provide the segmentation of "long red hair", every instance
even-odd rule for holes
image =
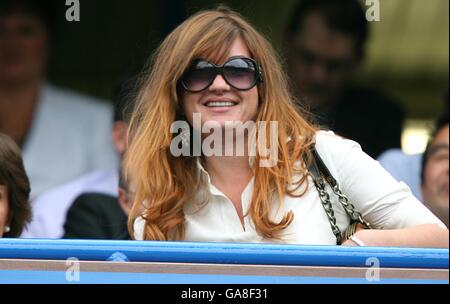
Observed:
[[[228,9],[219,9],[199,12],[188,19],[174,30],[163,42],[154,54],[142,81],[137,103],[132,116],[129,129],[129,145],[125,159],[126,174],[136,183],[136,199],[129,218],[130,235],[134,236],[133,223],[137,217],[141,216],[145,219],[144,240],[182,240],[184,236],[184,214],[183,209],[186,202],[194,199],[199,186],[199,177],[195,157],[173,157],[170,152],[170,146],[173,135],[170,131],[170,127],[182,111],[182,102],[177,91],[177,85],[180,79],[193,60],[200,57],[218,61],[225,60],[229,48],[238,37],[245,42],[253,58],[262,67],[264,82],[258,86],[260,109],[256,122],[278,122],[278,160],[276,166],[270,168],[257,166],[260,158],[257,154],[254,164],[254,190],[249,213],[258,233],[265,238],[274,238],[292,222],[293,216],[292,212],[287,213],[280,222],[274,222],[269,215],[273,204],[282,204],[284,195],[301,196],[306,190],[298,194],[298,189],[307,182],[306,171],[311,161],[309,149],[314,141],[315,129],[303,117],[296,108],[288,87],[288,82],[276,53],[268,41],[260,34],[239,14]],[[302,177],[293,181],[294,175]]]

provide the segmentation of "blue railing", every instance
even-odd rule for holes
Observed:
[[[273,265],[316,266],[359,267],[367,267],[366,262],[369,258],[377,257],[381,268],[407,268],[448,269],[449,249],[433,249],[411,248],[319,246],[283,245],[263,244],[218,243],[164,242],[111,241],[85,240],[54,240],[32,239],[0,239],[0,259],[20,259],[63,260],[73,257],[83,260],[97,261],[116,260],[135,262],[197,263]]]

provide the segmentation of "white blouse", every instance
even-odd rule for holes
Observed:
[[[415,198],[406,184],[397,181],[376,161],[363,152],[359,144],[353,141],[336,136],[333,132],[319,131],[316,135],[316,148],[319,154],[349,200],[374,229],[397,229],[426,224],[437,224],[444,228],[444,224],[419,201]],[[204,185],[197,194],[207,203],[188,202],[185,206],[185,241],[200,242],[224,242],[281,243],[271,239],[265,239],[258,234],[249,215],[244,217],[244,228],[231,200],[227,197],[211,183],[209,175],[198,162]],[[313,245],[335,245],[336,241],[317,191],[310,177],[308,177],[308,191],[300,198],[286,196],[280,208],[278,203],[273,205],[271,218],[278,223],[288,211],[292,211],[294,215],[293,221],[281,234],[282,243]],[[328,185],[338,227],[343,232],[350,223],[350,219]],[[246,187],[241,196],[242,207],[245,215],[250,208],[254,182],[253,178]],[[145,222],[141,216],[134,223],[135,240],[142,240]]]

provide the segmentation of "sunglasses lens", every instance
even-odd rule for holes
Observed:
[[[215,68],[209,63],[205,61],[196,61],[184,76],[183,79],[183,83],[186,89],[190,91],[196,92],[201,91],[207,88],[212,82],[215,75]]]
[[[256,69],[255,65],[251,60],[247,60],[243,58],[238,58],[230,61],[225,64],[224,69],[224,76],[229,84],[238,89],[243,90],[247,90],[253,87],[256,83]]]
[[[184,75],[182,79],[182,84],[185,89],[191,92],[199,92],[204,90],[212,84],[218,73],[221,73],[229,85],[238,90],[249,90],[257,84],[258,80],[258,70],[254,61],[247,58],[234,58],[225,63],[223,67],[217,67],[205,60],[197,60]]]

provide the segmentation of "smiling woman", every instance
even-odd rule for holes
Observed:
[[[251,56],[246,44],[241,38],[237,38],[232,44],[227,54],[229,58],[219,70],[224,70],[220,73],[209,73],[211,76],[208,81],[204,81],[193,72],[187,74],[182,80],[182,84],[186,83],[197,90],[186,90],[182,93],[183,105],[185,113],[200,113],[202,116],[202,125],[208,121],[215,121],[220,123],[223,128],[226,121],[253,121],[257,118],[258,110],[258,90],[256,86],[260,81],[260,74],[258,71],[256,63],[250,58]],[[188,71],[203,70],[206,68],[197,69],[198,63],[194,63],[193,67],[189,68]],[[187,115],[188,120],[192,125],[192,115]]]
[[[125,163],[128,175],[136,184],[135,202],[129,218],[130,235],[139,240],[178,240],[198,242],[240,242],[330,245],[334,244],[351,245],[433,247],[448,247],[448,231],[442,223],[414,197],[404,184],[396,182],[379,164],[364,153],[356,142],[338,137],[331,132],[319,131],[304,118],[303,111],[295,107],[286,76],[270,43],[240,15],[226,8],[200,12],[185,21],[166,38],[153,57],[149,72],[144,74],[138,101],[130,122],[129,143]],[[192,134],[213,124],[225,130],[228,123],[264,123],[269,127],[274,121],[277,125],[276,160],[271,167],[262,166],[260,160],[266,157],[257,148],[255,157],[249,153],[255,147],[247,146],[243,155],[171,154],[171,145],[176,138],[172,126],[175,121],[184,121],[189,129],[185,141],[196,141]],[[318,183],[317,166],[329,181],[340,200],[326,198],[327,188]],[[228,136],[222,131],[222,141],[234,143],[250,134],[243,132]],[[210,138],[203,132],[198,140],[204,144]],[[256,128],[256,138],[269,135]],[[372,230],[354,225],[356,219]],[[195,123],[195,117],[200,117],[200,123]]]
[[[28,199],[29,199],[30,187],[28,178],[24,168],[20,150],[13,140],[7,136],[0,133],[0,237],[4,236],[9,237],[18,237],[21,233],[27,222],[31,221],[31,208]]]

